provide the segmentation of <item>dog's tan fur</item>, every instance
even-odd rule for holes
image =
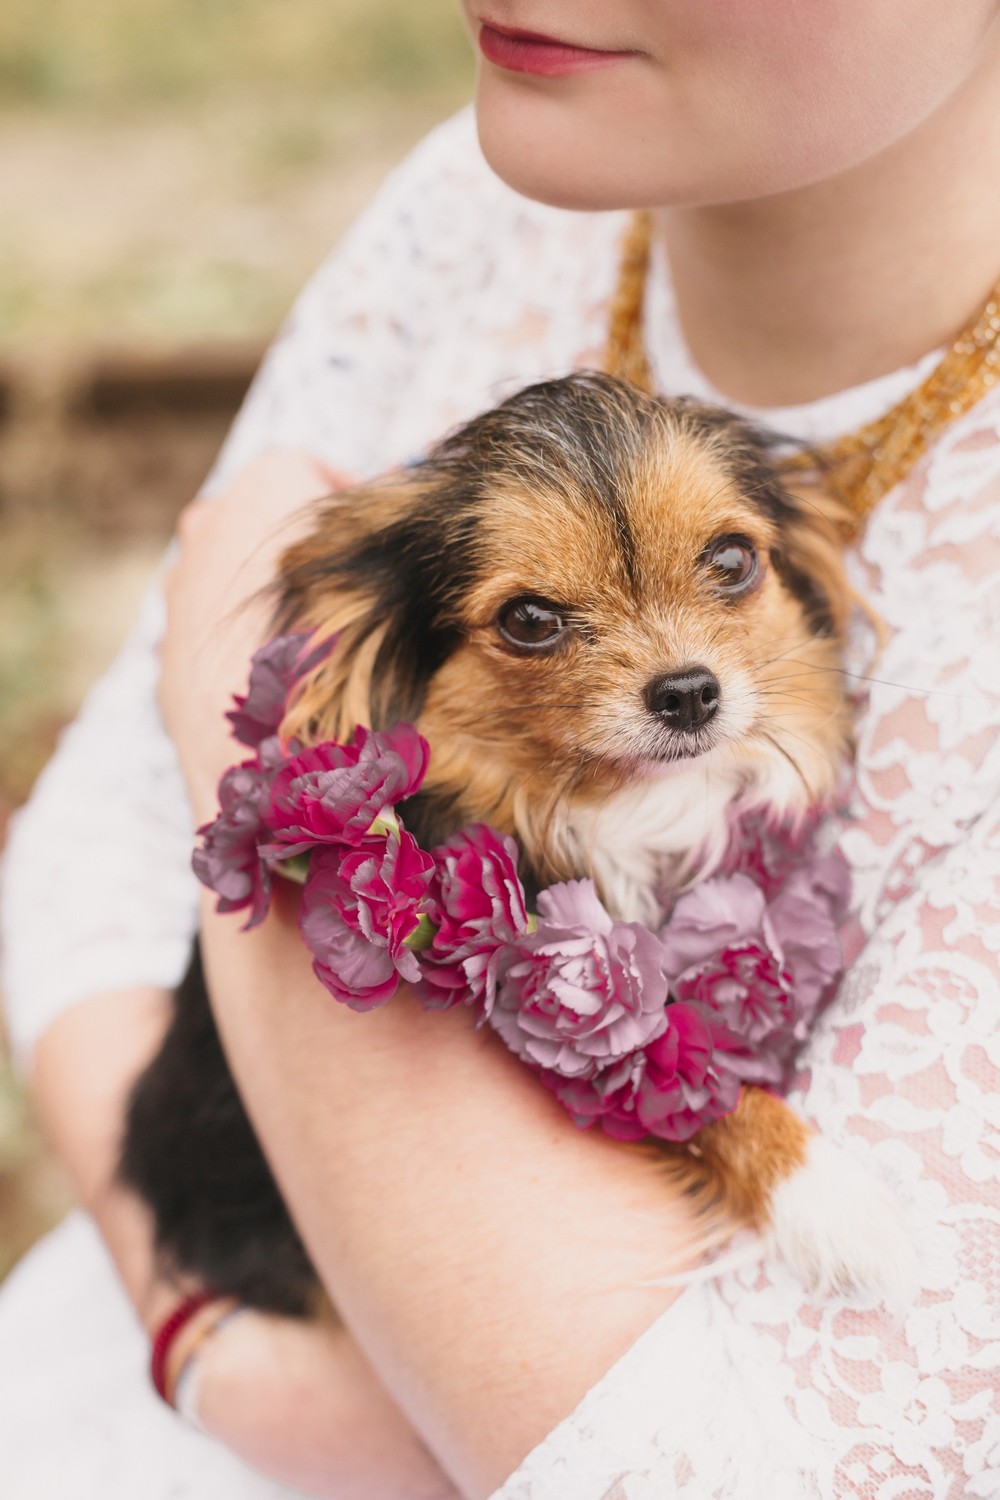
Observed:
[[[448,604],[458,643],[433,674],[415,722],[433,749],[425,790],[448,799],[459,824],[479,820],[515,835],[542,883],[588,874],[587,818],[627,791],[659,777],[666,797],[673,776],[698,774],[695,760],[655,768],[658,733],[641,695],[649,680],[697,661],[715,673],[723,689],[717,743],[711,754],[735,800],[755,801],[791,818],[829,801],[850,748],[850,727],[840,662],[841,638],[852,603],[834,520],[809,503],[791,504],[781,526],[755,501],[726,428],[713,430],[683,409],[642,399],[643,441],[627,460],[607,459],[617,510],[603,510],[581,493],[572,465],[545,473],[507,457],[491,482],[476,534],[472,575]],[[375,669],[390,628],[363,581],[343,580],[332,593],[324,564],[404,520],[429,512],[442,475],[422,468],[338,495],[321,509],[313,535],[289,551],[283,562],[284,621],[341,637],[332,656],[314,671],[290,709],[283,732],[303,739],[346,738],[357,724],[379,723],[383,686]],[[774,1185],[804,1161],[807,1130],[780,1100],[748,1088],[736,1113],[701,1132],[692,1151],[672,1149],[673,1166],[691,1189],[723,1202],[730,1215],[763,1225]],[[503,601],[525,594],[562,602],[571,612],[575,628],[565,647],[549,656],[521,656],[502,640],[495,623]],[[700,560],[712,538],[734,533],[753,541],[764,570],[760,586],[737,602],[723,599]],[[781,556],[812,580],[827,603],[831,630],[819,635],[773,559]],[[614,514],[627,517],[631,551],[627,559]],[[672,875],[690,877],[694,867],[675,866]],[[452,545],[445,518],[441,546]]]

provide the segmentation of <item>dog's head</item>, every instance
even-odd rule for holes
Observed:
[[[360,722],[379,728],[405,718],[416,723],[433,748],[429,777],[406,822],[425,839],[443,837],[464,821],[482,820],[518,835],[536,872],[549,878],[570,873],[551,833],[572,807],[593,806],[625,787],[714,764],[777,813],[797,812],[829,797],[847,747],[848,727],[838,646],[849,605],[835,529],[827,518],[785,490],[761,436],[730,414],[694,403],[657,401],[610,377],[583,373],[531,387],[454,433],[414,468],[336,495],[321,507],[313,533],[282,559],[278,624],[340,633],[336,650],[303,687],[285,728],[304,739],[343,738]]]

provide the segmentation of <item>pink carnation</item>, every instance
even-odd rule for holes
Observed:
[[[677,1002],[667,1009],[667,1030],[645,1050],[645,1062],[634,1088],[634,1114],[651,1135],[676,1142],[690,1139],[704,1125],[733,1111],[740,1097],[740,1078],[727,1066],[721,1064],[716,1031],[710,1018],[696,1006]],[[614,1117],[604,1125],[606,1132],[618,1122]]]
[[[667,989],[662,948],[656,936],[639,923],[614,922],[598,898],[593,881],[580,880],[552,886],[538,895],[540,920],[536,931],[506,953],[490,1021],[511,1051],[540,1068],[553,1070],[564,1077],[592,1077],[607,1065],[648,1044],[663,1028]]]
[[[405,830],[399,835],[367,839],[354,850],[328,849],[313,854],[300,908],[300,930],[314,958],[314,972],[334,997],[356,1010],[369,1010],[393,996],[400,977],[412,983],[420,978],[419,964],[405,943],[420,923],[420,911],[433,871],[433,861]]]
[[[769,907],[771,926],[782,949],[786,969],[792,976],[797,1013],[795,1031],[796,1041],[804,1040],[819,1008],[831,999],[843,970],[843,953],[838,933],[848,910],[851,886],[849,869],[842,855],[838,852],[810,860],[792,873]]]
[[[699,1004],[717,1027],[717,1045],[728,1054],[728,1065],[747,1081],[781,1084],[819,1004],[841,970],[837,925],[846,888],[838,861],[817,860],[792,874],[769,905],[762,888],[744,874],[719,876],[703,882],[679,898],[662,933],[672,994],[680,1001]]]
[[[304,750],[285,762],[275,779],[266,819],[272,840],[260,850],[266,858],[284,859],[325,844],[355,847],[368,837],[372,823],[389,808],[417,791],[427,770],[429,746],[411,725],[401,723],[385,733],[372,733],[359,725],[349,746],[328,742]]]
[[[426,912],[438,929],[429,948],[421,953],[422,982],[419,989],[420,998],[429,1008],[445,1008],[461,1002],[483,1003],[488,1010],[494,1001],[498,956],[505,945],[515,943],[529,932],[525,896],[517,871],[518,851],[515,841],[482,824],[468,825],[446,843],[432,850],[435,867]]]

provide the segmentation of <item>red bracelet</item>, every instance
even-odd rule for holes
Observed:
[[[172,1401],[166,1387],[166,1369],[169,1353],[176,1339],[183,1329],[204,1307],[220,1299],[220,1294],[213,1291],[203,1291],[184,1298],[159,1327],[153,1339],[150,1362],[150,1373],[153,1386],[163,1401],[172,1406]]]

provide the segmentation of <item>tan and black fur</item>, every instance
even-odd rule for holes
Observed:
[[[554,880],[593,874],[613,915],[651,921],[671,895],[718,864],[738,814],[755,808],[787,824],[830,802],[852,744],[840,649],[852,601],[833,517],[785,488],[764,437],[725,411],[687,401],[659,401],[607,376],[580,374],[529,388],[457,431],[416,466],[336,495],[318,507],[310,535],[286,553],[279,572],[276,626],[339,634],[337,646],[297,693],[283,729],[306,741],[348,737],[358,723],[381,729],[401,720],[413,721],[431,744],[431,766],[422,791],[401,808],[404,822],[426,846],[477,820],[517,837],[529,893]],[[692,1148],[662,1148],[684,1180],[735,1219],[767,1226],[774,1189],[806,1161],[809,1132],[784,1103],[749,1088],[737,1113],[700,1133]],[[191,1242],[211,1240],[212,1203],[179,1206],[156,1179],[173,1175],[158,1146],[185,1045],[167,1043],[170,1064],[155,1062],[136,1092],[123,1171],[155,1206],[164,1253],[225,1289],[286,1311],[303,1306],[302,1252],[294,1298],[226,1277],[218,1258],[192,1263]],[[555,639],[540,650],[508,638],[504,627],[543,606],[561,623]],[[735,587],[719,560],[755,558],[751,585]],[[187,1029],[210,1022],[189,998]],[[275,1264],[274,1240],[293,1233],[285,1218],[267,1244]],[[264,1164],[243,1120],[258,1175]],[[219,1233],[240,1237],[233,1215]]]

